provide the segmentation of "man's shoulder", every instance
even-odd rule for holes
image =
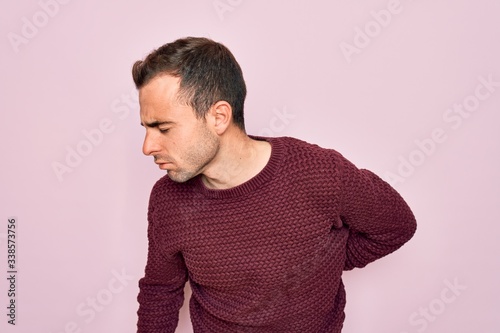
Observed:
[[[338,181],[339,173],[343,168],[343,164],[347,161],[340,153],[333,149],[323,147],[317,144],[308,142],[304,140],[292,137],[276,137],[268,139],[274,147],[278,145],[282,155],[280,159],[281,161],[278,174],[286,179],[292,178],[298,181],[304,177],[311,180],[315,179],[320,182],[325,182],[329,180]]]
[[[302,139],[297,138],[293,137],[272,137],[274,138],[269,138],[270,142],[277,142],[285,147],[286,152],[288,156],[297,157],[303,155],[307,158],[314,156],[318,158],[324,157],[330,159],[343,158],[341,154],[337,150],[330,148],[323,147],[315,143],[311,143]]]

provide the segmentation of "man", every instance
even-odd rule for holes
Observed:
[[[148,231],[149,247],[145,275],[139,282],[138,333],[174,332],[177,326],[179,310],[183,303],[183,289],[187,280],[191,285],[190,313],[194,332],[241,332],[332,333],[341,332],[344,319],[345,292],[341,277],[343,271],[361,267],[396,250],[411,238],[416,228],[415,218],[408,206],[395,190],[370,171],[358,169],[335,150],[326,149],[292,138],[267,138],[248,136],[245,131],[243,112],[246,89],[240,67],[228,49],[220,44],[206,38],[184,38],[161,47],[133,65],[133,77],[139,93],[141,123],[146,131],[143,149],[168,174],[156,183],[151,194],[148,213]]]

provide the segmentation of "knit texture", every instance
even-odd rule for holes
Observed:
[[[339,333],[343,327],[346,296],[341,277],[343,271],[361,267],[396,250],[411,238],[416,228],[415,218],[406,203],[396,191],[372,172],[357,168],[336,151],[322,148],[293,138],[264,138],[272,144],[271,158],[265,168],[256,176],[242,185],[226,190],[212,190],[205,187],[200,176],[183,183],[175,183],[165,176],[156,183],[151,194],[148,215],[149,224],[148,229],[149,249],[145,275],[139,282],[138,333],[174,333],[177,326],[179,311],[184,299],[183,289],[187,280],[191,286],[190,312],[194,333],[250,332],[255,333]]]

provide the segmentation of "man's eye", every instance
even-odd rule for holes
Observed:
[[[168,129],[160,129],[158,130],[162,133],[166,133],[170,130]]]

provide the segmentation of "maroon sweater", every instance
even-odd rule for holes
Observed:
[[[396,250],[412,237],[416,228],[415,218],[407,205],[396,191],[370,171],[358,169],[336,151],[326,149],[292,138],[265,138],[272,144],[272,154],[269,162],[259,174],[244,184],[225,190],[212,190],[205,187],[199,176],[185,183],[175,183],[165,176],[156,183],[151,194],[148,216],[149,249],[145,275],[139,282],[138,333],[160,333],[174,332],[177,326],[179,310],[183,302],[183,287],[188,280],[192,289],[190,311],[194,332],[199,333],[255,332],[278,333],[340,333],[344,320],[345,292],[341,277],[343,271],[361,267]]]

